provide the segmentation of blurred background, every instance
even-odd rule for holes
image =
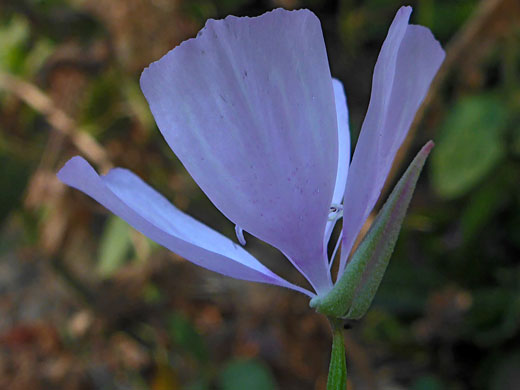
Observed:
[[[86,196],[63,186],[54,175],[70,156],[82,154],[102,173],[114,165],[132,169],[184,211],[233,238],[233,226],[215,209],[184,170],[159,134],[137,82],[142,69],[185,39],[194,36],[208,18],[221,18],[229,14],[255,16],[275,7],[312,9],[321,19],[333,75],[344,82],[350,108],[352,136],[355,142],[368,104],[373,66],[394,14],[403,1],[394,0],[2,0],[0,10],[0,389],[21,390],[58,389],[219,390],[325,389],[331,339],[326,319],[309,309],[307,297],[280,288],[237,281],[198,268],[143,237]],[[388,270],[375,301],[366,317],[346,332],[350,389],[411,389],[415,390],[520,389],[520,77],[520,3],[516,0],[408,0],[414,7],[412,22],[429,26],[448,52],[446,60],[398,158],[389,189],[425,140],[434,139],[437,145],[422,176]],[[296,282],[303,282],[276,250],[249,237],[247,249],[277,272]]]

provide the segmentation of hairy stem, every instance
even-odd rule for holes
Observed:
[[[346,362],[344,340],[342,324],[341,320],[329,318],[331,324],[333,335],[333,339],[327,386],[327,390],[345,390],[347,377]]]

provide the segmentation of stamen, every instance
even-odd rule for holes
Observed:
[[[329,209],[329,215],[328,220],[330,221],[334,221],[340,219],[343,215],[343,205],[339,204],[332,204]]]
[[[242,246],[244,246],[246,245],[246,241],[243,233],[243,229],[237,225],[235,225],[235,230],[236,236],[239,242]]]

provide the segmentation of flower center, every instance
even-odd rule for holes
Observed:
[[[339,204],[331,204],[331,205],[329,209],[329,213],[328,220],[331,221],[335,221],[339,219],[343,216],[343,205]]]

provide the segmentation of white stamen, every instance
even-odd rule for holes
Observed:
[[[243,233],[243,229],[237,225],[235,225],[235,230],[236,236],[239,242],[242,246],[244,246],[246,245],[246,241]]]
[[[339,204],[332,204],[329,209],[329,215],[328,220],[330,221],[334,221],[340,219],[343,215],[343,205]]]

